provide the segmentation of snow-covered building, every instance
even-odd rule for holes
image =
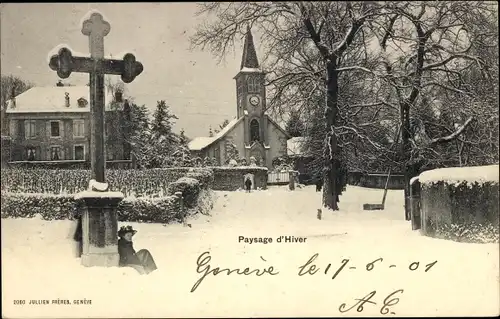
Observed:
[[[29,161],[65,161],[69,160],[84,161],[89,161],[90,139],[90,91],[88,86],[55,86],[53,87],[34,87],[14,97],[7,102],[6,119],[8,123],[11,142],[10,155],[10,162]],[[127,159],[124,151],[125,147],[120,126],[109,129],[110,123],[106,123],[107,141],[106,155],[108,160],[120,160]],[[119,93],[114,96],[110,91],[106,89],[105,98],[105,109],[107,113],[117,112],[123,116],[123,101]]]
[[[272,160],[277,157],[287,155],[287,141],[290,137],[283,128],[269,117],[266,113],[266,92],[264,84],[265,74],[259,65],[251,31],[248,28],[245,40],[241,65],[239,73],[235,76],[237,93],[237,116],[221,131],[212,137],[198,137],[193,139],[188,146],[194,156],[215,158],[218,164],[225,164],[229,159],[232,152],[238,151],[239,157],[248,160],[253,156],[261,166],[272,168]]]

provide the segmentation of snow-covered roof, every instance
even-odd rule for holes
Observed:
[[[192,140],[188,143],[188,148],[193,151],[199,151],[207,147],[216,141],[223,137],[241,121],[244,117],[242,117],[238,119],[236,118],[230,121],[227,126],[226,126],[219,132],[212,137],[197,137]]]
[[[290,155],[302,155],[304,152],[304,145],[306,141],[304,137],[294,137],[287,140],[287,154]]]
[[[90,112],[90,88],[87,86],[64,86],[62,87],[53,86],[49,87],[33,87],[15,97],[15,108],[11,100],[8,101],[7,113],[37,113],[60,112]],[[110,90],[105,89],[105,100],[106,110],[110,110],[110,102],[114,99]],[[78,107],[78,101],[80,98],[84,98],[88,102],[85,107]],[[66,105],[65,93],[69,93],[70,103],[68,108]]]
[[[419,181],[422,183],[429,183],[441,181],[445,181],[449,183],[460,183],[464,181],[470,183],[479,182],[477,183],[490,182],[499,182],[499,165],[489,165],[487,166],[461,167],[454,167],[437,169],[426,171],[419,175]]]
[[[264,72],[259,68],[252,68],[244,67],[239,71],[242,72],[252,72],[259,73]]]

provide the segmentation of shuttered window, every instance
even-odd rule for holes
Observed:
[[[59,146],[51,146],[50,149],[50,159],[54,161],[62,160],[63,159],[62,154],[62,148]]]
[[[36,121],[34,120],[26,120],[24,121],[25,129],[25,139],[31,139],[36,138],[37,133],[36,130]]]
[[[74,120],[73,123],[73,136],[76,137],[84,137],[85,133],[84,126],[84,120]]]

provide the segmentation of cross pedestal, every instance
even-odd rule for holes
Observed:
[[[81,72],[90,74],[90,109],[91,113],[90,124],[91,129],[90,140],[90,151],[92,175],[88,190],[76,195],[74,199],[81,200],[80,210],[82,221],[82,227],[83,249],[81,261],[84,266],[119,266],[119,260],[117,241],[117,208],[124,195],[119,192],[108,192],[108,185],[105,181],[105,124],[104,75],[108,74],[121,75],[122,82],[131,83],[143,70],[142,64],[136,61],[135,56],[129,53],[124,56],[122,60],[104,59],[104,38],[110,31],[110,24],[104,20],[100,13],[94,12],[83,22],[82,33],[89,38],[90,58],[84,57],[73,57],[71,51],[67,48],[61,48],[57,54],[52,56],[49,63],[49,67],[56,71],[60,78],[67,78],[73,72]]]
[[[82,233],[83,243],[83,249],[81,259],[82,266],[101,266],[106,267],[119,265],[119,258],[117,244],[117,233],[118,229],[117,218],[117,208],[120,202],[123,198],[122,192],[95,192],[88,191],[76,194],[75,199],[83,201],[79,207],[82,220],[83,234]]]

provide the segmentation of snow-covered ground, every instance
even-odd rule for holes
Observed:
[[[70,238],[74,224],[69,221],[45,221],[38,219],[2,219],[2,311],[4,317],[65,317],[179,317],[322,316],[384,316],[384,298],[389,305],[386,315],[409,316],[467,316],[498,315],[500,306],[499,244],[467,244],[423,237],[404,219],[402,191],[389,191],[385,211],[362,211],[363,203],[377,203],[381,201],[383,191],[349,186],[341,199],[340,212],[323,211],[323,220],[316,219],[321,195],[309,187],[291,192],[285,187],[273,187],[266,191],[245,192],[217,192],[218,199],[210,216],[200,216],[188,222],[193,226],[130,223],[139,231],[134,238],[135,249],[150,249],[160,270],[143,277],[130,268],[84,268],[73,254],[74,243]],[[263,269],[272,266],[277,275],[208,274],[193,293],[192,288],[203,274],[197,272],[197,258],[206,250],[211,256],[210,267]],[[57,298],[70,300],[92,300],[91,305],[64,304],[28,305],[30,300],[52,300]],[[239,237],[271,237],[274,242],[266,244],[238,242]],[[307,237],[303,243],[276,243],[278,236]],[[299,269],[315,254],[316,273],[307,265],[302,276],[298,275]],[[357,300],[369,295],[373,291],[377,292],[360,308]],[[26,305],[15,305],[14,300],[26,300]],[[426,265],[438,261],[426,272]],[[342,264],[344,268],[332,279]]]

